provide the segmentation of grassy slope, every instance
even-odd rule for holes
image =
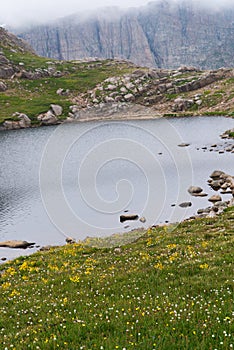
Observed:
[[[102,61],[102,66],[98,66],[99,62],[91,63],[95,67],[89,68],[90,63],[65,62],[61,62],[45,58],[39,57],[29,52],[13,52],[9,49],[0,45],[5,55],[14,65],[18,66],[20,62],[24,62],[24,70],[33,71],[38,68],[42,69],[46,69],[51,66],[56,68],[57,71],[65,72],[64,76],[57,78],[53,77],[43,78],[35,80],[21,79],[7,79],[3,81],[8,85],[8,90],[0,93],[0,124],[6,119],[13,119],[12,114],[16,112],[26,113],[32,120],[36,120],[37,115],[47,111],[51,103],[59,104],[64,108],[64,112],[61,118],[67,117],[69,107],[72,103],[72,98],[94,87],[108,77],[118,75],[122,75],[135,69],[126,64],[109,65],[109,60]],[[55,93],[60,88],[69,89],[71,93],[67,96],[60,96]]]
[[[231,349],[233,345],[233,238],[234,208],[229,208],[223,215],[213,219],[201,219],[191,222],[183,222],[172,230],[166,227],[148,229],[136,242],[123,246],[119,249],[111,248],[99,249],[78,244],[55,248],[48,252],[41,252],[28,257],[19,258],[2,266],[0,310],[1,310],[0,333],[3,349],[103,349]]]

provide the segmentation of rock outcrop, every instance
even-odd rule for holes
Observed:
[[[33,27],[26,31],[18,32],[22,38],[26,39],[40,55],[60,59],[72,60],[91,57],[104,58],[124,58],[132,61],[139,65],[164,68],[176,68],[182,65],[199,67],[205,69],[214,69],[233,65],[234,47],[230,38],[233,34],[234,12],[234,5],[215,7],[210,7],[199,2],[186,0],[182,2],[162,0],[153,2],[139,8],[122,11],[117,8],[104,9],[85,15],[79,14],[63,18],[50,24]]]
[[[6,130],[23,129],[31,127],[31,121],[29,117],[25,114],[16,112],[14,115],[14,117],[17,117],[18,121],[6,120],[3,124],[3,128]]]

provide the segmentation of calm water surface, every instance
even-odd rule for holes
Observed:
[[[198,208],[208,206],[207,198],[193,198],[186,191],[191,184],[201,186],[208,194],[212,193],[207,184],[208,177],[215,168],[234,174],[233,153],[220,154],[214,150],[223,149],[234,141],[220,139],[219,135],[226,130],[234,127],[234,120],[222,117],[197,117],[191,118],[148,120],[141,121],[64,124],[58,127],[49,127],[0,133],[0,241],[14,239],[26,240],[35,242],[40,246],[50,244],[64,244],[67,235],[83,240],[86,236],[102,236],[117,232],[127,231],[144,225],[138,221],[127,223],[128,228],[119,222],[119,217],[125,210],[146,217],[145,227],[167,221],[174,222],[195,214]],[[11,250],[0,247],[0,258],[4,256],[11,257],[23,254],[21,250]],[[183,201],[191,201],[193,205],[188,209],[182,209],[177,205]],[[190,143],[188,147],[177,147],[184,142]],[[209,151],[214,143],[218,145],[213,151]],[[228,195],[223,195],[224,199],[229,199]],[[33,251],[27,249],[26,254]],[[208,149],[202,150],[205,145]]]

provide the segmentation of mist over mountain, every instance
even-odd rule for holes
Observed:
[[[234,48],[233,42],[234,36],[234,6],[228,1],[221,6],[220,1],[208,2],[204,4],[199,0],[187,1],[163,1],[151,2],[147,5],[138,8],[121,10],[117,8],[106,8],[98,11],[94,11],[86,15],[76,14],[49,23],[49,24],[32,27],[26,30],[18,30],[18,35],[30,43],[37,53],[43,56],[67,60],[82,59],[90,57],[105,58],[121,58],[130,60],[137,64],[151,67],[170,68],[176,68],[182,65],[194,66],[206,69],[213,69],[233,66]]]

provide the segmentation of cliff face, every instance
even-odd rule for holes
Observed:
[[[188,1],[177,3],[164,0],[160,2],[154,2],[133,11],[129,10],[124,12],[111,10],[82,18],[78,15],[71,16],[60,20],[49,25],[36,27],[20,33],[20,36],[29,42],[36,52],[43,56],[69,60],[74,59],[81,59],[89,57],[106,58],[126,58],[137,64],[151,67],[170,68],[175,68],[182,65],[191,65],[206,69],[213,69],[233,65],[234,47],[232,40],[234,33],[234,6],[230,8],[209,9],[208,7],[200,7]]]

